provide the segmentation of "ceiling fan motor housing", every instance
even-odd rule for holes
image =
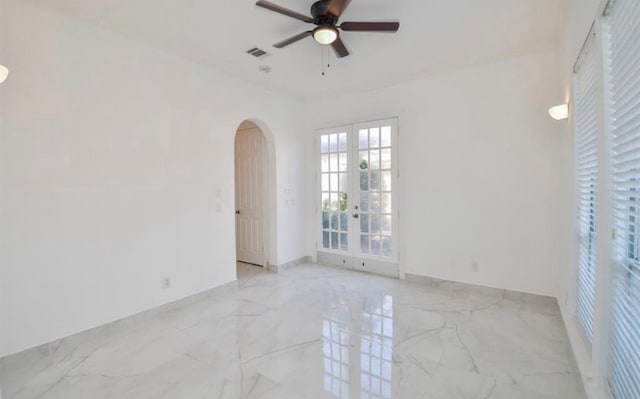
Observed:
[[[311,14],[314,19],[314,24],[319,25],[336,25],[338,18],[328,14],[328,8],[331,0],[319,0],[314,3],[311,7]]]

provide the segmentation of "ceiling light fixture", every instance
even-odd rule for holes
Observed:
[[[9,72],[8,68],[1,64],[0,65],[0,83],[4,82],[7,79]]]
[[[563,120],[568,118],[569,116],[569,108],[568,104],[562,104],[553,107],[549,109],[549,114],[553,119],[558,120]]]
[[[338,31],[335,27],[328,25],[321,25],[313,30],[313,37],[319,44],[324,45],[328,45],[332,43],[337,40],[338,36]]]

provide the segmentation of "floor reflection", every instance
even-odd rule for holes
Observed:
[[[336,302],[330,301],[329,306],[325,308],[326,312],[323,322],[323,350],[324,372],[324,389],[336,397],[343,399],[349,399],[349,357],[350,353],[349,348],[348,319],[347,318],[349,314],[348,303]]]
[[[360,369],[361,399],[391,399],[393,337],[393,298],[388,294],[380,298],[376,298],[376,302],[369,310],[362,313],[362,333],[360,347]]]
[[[393,316],[393,298],[390,294],[375,297],[370,297],[358,306],[359,312],[359,323],[352,319],[348,301],[341,297],[327,298],[322,328],[323,338],[324,390],[337,398],[348,399],[353,392],[361,399],[392,399]],[[350,373],[354,374],[355,380],[350,380]]]

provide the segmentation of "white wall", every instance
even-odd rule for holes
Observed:
[[[302,103],[254,87],[107,32],[19,0],[6,0],[7,12],[0,25],[8,30],[6,59],[11,71],[10,79],[1,87],[5,124],[0,137],[2,207],[0,215],[1,252],[1,329],[0,355],[15,352],[172,301],[235,280],[233,189],[233,139],[237,127],[245,118],[258,118],[272,131],[277,159],[278,249],[270,261],[281,264],[306,255],[306,202],[305,137],[301,132]],[[172,277],[172,289],[161,290],[161,277]],[[295,198],[284,206],[284,191]],[[222,213],[215,212],[217,200],[223,204]],[[216,199],[216,188],[222,188],[222,199]]]
[[[527,292],[556,296],[567,260],[570,220],[566,216],[571,200],[571,179],[565,156],[572,143],[564,127],[566,122],[552,121],[546,109],[563,101],[558,51],[550,50],[518,58],[428,77],[409,83],[374,91],[322,100],[309,104],[308,114],[313,128],[329,127],[347,123],[393,116],[400,116],[399,160],[400,164],[400,217],[401,263],[407,273]],[[471,271],[472,260],[480,262],[480,272]]]

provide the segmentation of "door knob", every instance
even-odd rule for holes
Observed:
[[[236,210],[235,213],[237,215],[241,214],[240,213],[240,210]]]
[[[358,219],[359,218],[359,214],[357,213],[356,213],[352,215],[354,217],[352,218]]]

